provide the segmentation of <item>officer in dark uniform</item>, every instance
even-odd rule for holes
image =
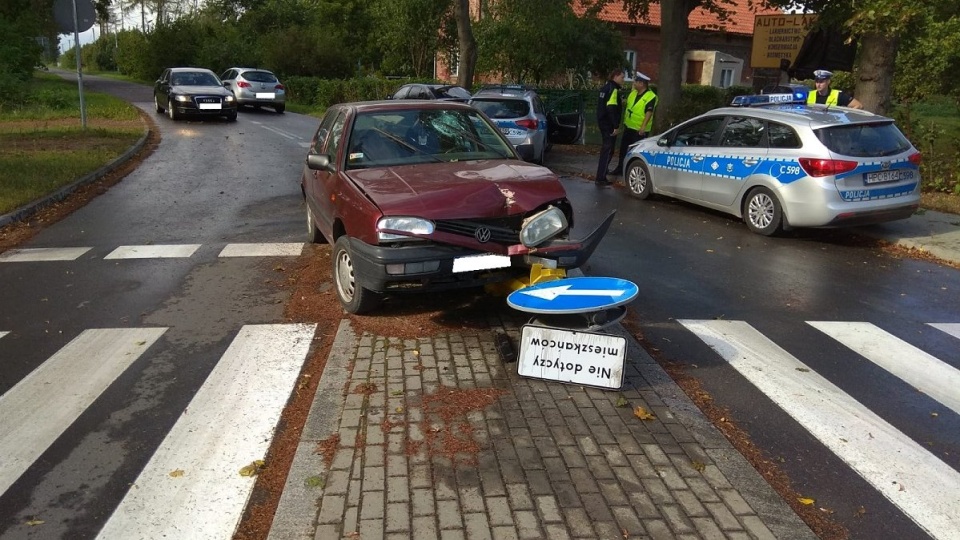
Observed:
[[[624,72],[620,68],[610,73],[608,81],[601,87],[597,105],[597,121],[602,140],[597,172],[595,181],[597,186],[605,186],[611,184],[607,178],[609,164],[611,160],[623,113],[622,106],[623,99],[621,86],[624,81]]]

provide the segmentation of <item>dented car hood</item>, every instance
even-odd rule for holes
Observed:
[[[478,218],[512,215],[527,212],[543,205],[566,197],[565,191],[555,175],[548,169],[519,161],[486,160],[375,168],[350,171],[346,174],[385,215],[414,215],[431,219],[443,219],[471,217]]]

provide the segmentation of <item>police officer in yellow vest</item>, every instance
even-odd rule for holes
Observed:
[[[624,124],[624,131],[622,136],[617,166],[611,174],[622,175],[623,171],[623,161],[628,151],[629,146],[641,139],[649,136],[653,126],[653,117],[655,108],[657,104],[657,95],[649,88],[650,78],[641,72],[636,72],[633,83],[633,89],[629,94],[625,103]]]
[[[843,106],[858,109],[863,109],[862,103],[846,92],[839,90],[831,89],[831,84],[832,72],[825,70],[815,70],[814,73],[816,90],[808,93],[807,104],[825,104],[831,106]]]

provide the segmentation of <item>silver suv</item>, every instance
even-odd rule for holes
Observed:
[[[733,103],[740,106],[719,108],[689,120],[656,137],[644,139],[632,146],[625,159],[625,181],[631,194],[641,200],[657,193],[741,217],[752,232],[770,236],[790,227],[836,227],[871,224],[908,218],[920,207],[920,153],[900,131],[892,119],[861,110],[835,106],[807,105],[805,91],[791,93],[737,97]]]
[[[475,93],[468,103],[482,112],[496,124],[501,132],[510,141],[525,160],[539,164],[543,163],[545,153],[552,144],[570,144],[579,140],[583,134],[584,122],[582,99],[579,95],[565,96],[547,109],[537,92],[530,88],[518,85],[494,85],[483,87]]]
[[[223,82],[224,87],[233,92],[239,106],[252,106],[256,108],[263,106],[271,107],[278,113],[283,113],[285,109],[285,87],[271,71],[254,68],[233,67],[226,70],[220,77]]]

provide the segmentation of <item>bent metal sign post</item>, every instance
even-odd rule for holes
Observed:
[[[626,344],[626,340],[622,337],[603,334],[539,326],[526,325],[522,328],[518,359],[518,373],[522,376],[617,390],[622,387]]]

